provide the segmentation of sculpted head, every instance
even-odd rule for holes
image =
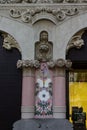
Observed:
[[[48,41],[48,32],[44,31],[43,30],[40,34],[40,41]]]

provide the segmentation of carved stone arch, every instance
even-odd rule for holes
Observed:
[[[69,58],[73,61],[81,61],[79,62],[87,61],[87,59],[85,55],[86,55],[87,50],[87,46],[86,43],[87,45],[86,41],[87,33],[87,28],[84,28],[80,30],[73,35],[69,41],[66,48],[66,58]],[[80,60],[79,58],[80,56]]]
[[[12,125],[15,120],[19,120],[21,117],[21,102],[22,80],[22,71],[17,69],[16,62],[17,64],[18,59],[21,59],[21,54],[19,49],[16,44],[17,44],[15,39],[10,35],[7,33],[3,31],[0,31],[0,123],[0,127],[2,130],[7,129],[11,130],[12,129]],[[15,49],[16,48],[18,49]]]
[[[81,30],[74,34],[70,39],[66,47],[66,55],[68,55],[69,50],[73,48],[75,48],[80,49],[84,44],[84,40],[83,42],[82,36],[85,31],[84,29],[82,30]]]
[[[39,21],[43,20],[47,20],[50,21],[56,25],[57,25],[57,19],[51,14],[45,13],[43,14],[36,14],[32,19],[32,24],[34,24]]]
[[[66,47],[67,53],[66,51],[67,56],[66,54],[66,59],[70,59],[72,62],[72,67],[70,71],[68,69],[66,72],[66,107],[67,111],[66,115],[68,119],[69,118],[70,110],[71,112],[70,107],[72,107],[72,105],[70,103],[70,84],[68,84],[72,82],[72,84],[80,82],[79,80],[75,80],[75,75],[79,76],[81,73],[81,75],[84,74],[86,78],[87,63],[87,27],[82,29],[81,29],[72,36],[68,44],[67,45],[67,49]],[[80,77],[81,81],[83,82],[81,78],[83,77]]]

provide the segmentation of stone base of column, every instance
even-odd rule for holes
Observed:
[[[29,107],[31,106],[22,106],[21,109],[21,118],[24,119],[34,118],[34,107],[33,106]]]
[[[22,119],[18,121],[13,124],[13,130],[38,130],[40,127],[40,130],[47,130],[45,129],[54,130],[73,130],[73,125],[66,119]]]
[[[54,106],[53,109],[53,118],[55,118],[59,119],[57,118],[61,119],[61,118],[65,119],[66,117],[66,107],[65,106],[61,106],[57,107],[59,106]]]

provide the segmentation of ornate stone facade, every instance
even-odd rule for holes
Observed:
[[[22,106],[22,118],[26,119],[29,118],[33,118],[34,114],[34,101],[31,104],[32,94],[33,92],[33,100],[34,100],[35,75],[35,71],[40,69],[41,62],[46,62],[47,64],[47,68],[54,73],[53,75],[55,84],[53,88],[52,87],[53,84],[47,88],[47,92],[48,91],[52,92],[52,88],[54,93],[53,97],[54,99],[53,114],[52,112],[53,118],[66,118],[65,91],[65,70],[70,68],[72,66],[72,62],[69,60],[65,60],[65,53],[69,51],[71,48],[75,47],[78,49],[85,45],[84,44],[83,40],[81,39],[81,35],[75,35],[76,32],[81,29],[87,27],[87,0],[0,0],[0,30],[4,30],[10,34],[5,36],[4,37],[3,47],[8,50],[11,50],[12,48],[16,48],[21,52],[22,56],[22,60],[18,60],[17,64],[17,68],[19,68],[23,69],[23,92],[22,96],[23,101]],[[47,36],[46,39],[41,39],[41,32],[45,32],[46,36]],[[39,90],[40,92],[40,87],[36,86],[36,92],[37,94]],[[31,60],[25,60],[27,59],[33,59]],[[62,94],[59,94],[61,90]],[[13,37],[9,36],[11,34]],[[18,40],[19,46],[17,43]],[[26,94],[27,96],[27,101],[26,98]],[[56,100],[56,99],[60,99],[61,100]],[[56,89],[57,91],[54,90]],[[27,94],[24,93],[26,92]]]

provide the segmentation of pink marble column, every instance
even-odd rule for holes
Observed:
[[[65,106],[65,77],[55,77],[54,80],[54,105],[57,106]]]
[[[26,119],[29,118],[33,118],[34,116],[34,93],[35,89],[34,91],[35,82],[34,71],[34,67],[33,69],[31,68],[24,68],[23,71],[23,76],[22,91],[22,110],[21,108],[22,112],[22,118]]]
[[[66,95],[65,88],[65,68],[61,67],[63,68],[56,68],[54,72],[54,80],[53,95],[53,99],[54,109],[53,110],[54,114],[54,118],[65,118],[66,112],[66,102],[65,93]]]
[[[22,98],[21,113],[21,117],[22,119],[33,118],[34,116],[34,107],[35,103],[34,99],[35,101],[35,95],[34,97],[35,91],[35,73],[36,69],[40,67],[40,64],[38,60],[18,60],[17,63],[17,68],[19,69],[23,69],[23,78],[22,82],[23,80],[22,85]]]

